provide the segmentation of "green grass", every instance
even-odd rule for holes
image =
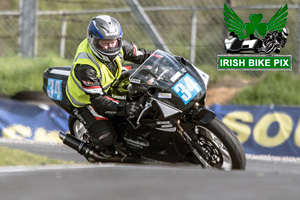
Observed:
[[[71,60],[63,59],[56,55],[51,53],[44,57],[39,57],[34,59],[30,58],[21,58],[17,56],[4,57],[0,57],[1,68],[0,69],[0,94],[4,94],[11,95],[15,94],[21,91],[42,91],[43,79],[43,73],[47,68],[55,66],[71,66],[72,62]]]
[[[64,59],[54,54],[48,54],[48,57],[39,57],[34,59],[28,58],[23,58],[16,56],[4,57],[0,57],[0,61],[2,65],[0,69],[0,94],[14,95],[18,92],[27,90],[32,91],[42,91],[43,79],[43,73],[47,68],[55,66],[69,66],[72,64],[72,60]],[[259,81],[255,84],[248,85],[240,92],[236,96],[229,104],[250,105],[268,105],[272,104],[279,105],[283,105],[300,106],[300,76],[292,72],[286,71],[278,71],[276,72],[266,72],[258,79],[256,75],[254,75]],[[230,80],[232,78],[237,78],[245,80],[254,79],[250,72],[248,73],[236,71],[218,71],[215,66],[206,65],[198,67],[210,76],[210,85],[217,83],[222,85],[222,81]]]
[[[232,101],[231,104],[250,105],[272,105],[270,104],[279,105],[300,106],[300,76],[295,74],[291,72],[281,71],[275,72],[267,72],[261,80],[255,84],[251,86],[247,86],[240,92],[236,96]]]
[[[56,159],[52,159],[34,154],[21,151],[16,149],[12,149],[7,147],[0,147],[0,166],[9,166],[28,165],[48,165],[67,164],[74,164],[74,162],[57,160]]]

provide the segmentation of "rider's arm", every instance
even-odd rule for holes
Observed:
[[[132,43],[125,40],[122,40],[122,46],[124,53],[124,60],[129,61],[134,63],[139,64],[143,63],[153,52],[153,51],[146,50],[142,48],[139,48],[139,49]]]
[[[118,100],[116,100],[111,97],[108,96],[102,88],[102,86],[100,80],[97,76],[97,74],[96,70],[92,67],[88,65],[81,65],[80,67],[76,66],[75,69],[75,75],[76,77],[80,82],[86,94],[88,94],[90,97],[91,104],[98,114],[102,113],[106,111],[117,111],[121,110],[124,105],[122,104],[125,102],[121,102]]]

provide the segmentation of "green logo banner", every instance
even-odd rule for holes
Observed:
[[[217,69],[220,70],[246,70],[250,71],[255,70],[259,70],[263,71],[270,70],[292,70],[292,56],[290,55],[284,55],[256,56],[246,56],[238,55],[240,56],[228,55],[218,55],[217,60]]]

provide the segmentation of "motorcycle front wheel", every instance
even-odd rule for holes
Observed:
[[[226,171],[234,169],[244,170],[246,166],[246,159],[244,151],[242,145],[232,131],[221,121],[217,118],[214,118],[209,124],[205,125],[195,125],[192,130],[189,130],[194,132],[193,137],[193,146],[197,152],[201,156],[193,160],[196,160],[206,168],[212,168],[226,170]]]
[[[267,44],[267,45],[265,49],[265,54],[268,54],[274,51],[275,51],[276,47],[277,49],[276,43],[271,43]]]

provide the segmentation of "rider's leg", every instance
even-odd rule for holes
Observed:
[[[107,154],[113,153],[113,146],[116,142],[117,135],[114,129],[114,127],[111,121],[106,117],[100,115],[95,112],[91,106],[88,107],[78,108],[78,112],[84,121],[84,123],[83,123],[85,127],[88,131],[92,141],[95,146],[101,151],[102,151]]]

